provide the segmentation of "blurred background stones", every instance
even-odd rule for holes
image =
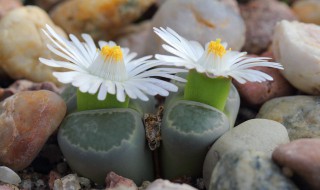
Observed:
[[[307,23],[309,23],[320,24],[320,1],[318,0],[301,0],[303,1],[298,1],[293,4],[293,8],[292,8],[295,13],[300,21]]]
[[[6,14],[10,11],[14,9],[22,6],[21,2],[18,0],[0,0],[0,19]]]

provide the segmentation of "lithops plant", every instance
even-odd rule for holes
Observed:
[[[171,98],[169,106],[165,110],[162,126],[162,154],[161,158],[164,177],[172,179],[186,175],[193,177],[197,177],[201,176],[201,170],[206,152],[211,144],[224,133],[234,125],[234,116],[230,118],[230,122],[224,111],[229,115],[237,115],[239,107],[239,102],[227,101],[231,90],[232,96],[237,96],[235,92],[232,92],[232,78],[241,83],[248,81],[257,82],[272,80],[272,77],[260,71],[249,69],[255,66],[271,67],[279,69],[283,69],[279,63],[267,62],[265,57],[259,58],[255,58],[245,57],[246,53],[228,50],[226,49],[227,45],[219,40],[208,42],[204,48],[199,42],[193,41],[189,41],[181,36],[170,28],[154,28],[155,33],[167,43],[162,46],[164,49],[174,55],[161,55],[157,54],[156,58],[162,61],[174,64],[176,66],[188,68],[187,80],[183,92],[183,101],[178,98]]]
[[[112,171],[122,176],[132,178],[138,185],[144,180],[151,180],[153,176],[153,167],[151,153],[146,147],[144,127],[142,121],[142,115],[138,112],[129,108],[129,99],[149,100],[148,95],[156,95],[167,96],[170,91],[178,91],[176,85],[153,77],[160,77],[182,81],[186,80],[172,75],[178,72],[186,72],[183,68],[163,67],[171,64],[155,60],[150,60],[151,56],[146,56],[135,60],[136,53],[131,53],[128,48],[122,48],[113,42],[100,41],[98,49],[90,36],[86,34],[82,35],[84,42],[80,42],[73,34],[69,36],[71,41],[60,36],[49,26],[43,31],[53,43],[47,46],[51,51],[68,61],[59,61],[40,58],[40,62],[49,66],[66,68],[72,71],[62,72],[54,72],[53,74],[61,83],[69,83],[78,88],[76,93],[77,111],[66,117],[58,132],[58,141],[63,154],[74,171],[99,183],[103,183],[107,173]]]

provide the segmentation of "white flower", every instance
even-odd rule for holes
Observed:
[[[73,86],[78,87],[81,92],[86,93],[94,94],[98,92],[98,100],[104,100],[108,94],[116,94],[117,100],[124,103],[126,95],[133,99],[138,98],[145,101],[149,100],[146,94],[150,95],[154,95],[158,94],[162,96],[167,96],[170,91],[177,91],[177,87],[171,83],[155,78],[149,77],[161,77],[185,82],[184,79],[171,75],[180,72],[186,72],[182,69],[176,68],[164,68],[160,66],[173,64],[168,63],[164,63],[158,60],[150,60],[151,56],[147,56],[134,60],[136,53],[130,53],[128,48],[121,48],[113,42],[99,41],[100,48],[98,49],[91,37],[87,34],[81,34],[85,42],[80,42],[73,34],[69,35],[70,41],[57,34],[48,24],[43,31],[48,37],[52,41],[53,45],[48,44],[47,47],[54,53],[68,61],[61,61],[39,58],[40,62],[49,66],[65,68],[71,71],[63,72],[54,72],[53,74],[61,83],[71,83]]]
[[[162,47],[167,51],[174,55],[156,55],[156,59],[171,63],[177,66],[183,66],[189,69],[196,69],[200,73],[206,73],[207,76],[212,78],[219,77],[232,77],[240,83],[244,83],[247,81],[256,82],[260,82],[268,80],[273,80],[272,77],[260,71],[252,69],[251,68],[256,66],[271,67],[279,69],[284,69],[279,63],[270,62],[266,61],[271,58],[263,57],[255,58],[245,57],[246,52],[241,52],[226,50],[227,44],[225,43],[221,43],[220,39],[207,43],[205,49],[197,41],[189,41],[182,37],[170,28],[165,29],[163,28],[154,28],[155,33],[163,39],[168,44],[163,44]]]

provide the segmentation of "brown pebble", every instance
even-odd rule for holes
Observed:
[[[273,151],[272,157],[275,162],[282,167],[290,169],[293,173],[303,180],[306,184],[310,186],[310,189],[316,190],[320,189],[320,139],[300,139],[291,142],[287,144],[281,145]]]

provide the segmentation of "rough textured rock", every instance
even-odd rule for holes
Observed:
[[[21,2],[18,0],[0,0],[0,19],[6,14],[10,11],[14,9],[22,6]]]
[[[39,62],[39,57],[59,59],[50,52],[46,46],[49,40],[41,30],[47,23],[54,28],[57,32],[63,36],[65,36],[64,32],[53,24],[48,15],[40,8],[33,6],[26,6],[14,10],[5,15],[0,21],[0,67],[12,78],[16,79],[25,78],[37,82],[50,81],[58,83],[52,75],[53,69]]]
[[[151,31],[151,25],[150,21],[146,21],[137,25],[132,25],[128,27],[127,27],[121,32],[125,32],[124,33],[121,38],[117,40],[117,44],[118,44],[123,47],[127,47],[131,50],[130,51],[138,53],[138,56],[144,56],[145,54],[145,48],[148,43],[146,42],[150,29]]]
[[[63,177],[63,178],[55,180],[53,190],[80,190],[81,188],[79,180],[79,177],[75,174],[70,174],[68,175]]]
[[[209,190],[226,190],[224,189],[233,190],[262,190],[275,190],[273,189],[282,190],[298,190],[298,188],[289,180],[284,176],[282,174],[278,167],[271,161],[270,157],[260,152],[250,151],[239,151],[235,152],[229,153],[222,157],[213,171],[211,180]]]
[[[269,75],[273,78],[273,81],[257,82],[246,82],[245,84],[241,84],[234,80],[233,83],[237,89],[240,95],[243,102],[247,105],[255,107],[261,106],[262,104],[271,99],[277,97],[292,95],[294,94],[295,90],[287,80],[283,77],[278,69],[263,67],[254,67],[254,69],[261,71]],[[271,52],[267,52],[261,55],[263,57],[271,57],[273,56]],[[269,60],[272,61],[274,60]]]
[[[316,0],[304,0],[302,1],[298,1],[294,3],[292,8],[295,13],[300,21],[308,23],[312,23],[320,25],[320,1]]]
[[[20,189],[16,186],[9,184],[5,184],[7,185],[0,185],[0,189],[3,190],[18,190]]]
[[[156,180],[147,186],[146,190],[178,190],[196,190],[196,189],[186,184],[182,184],[172,183],[170,181],[161,179],[158,179]]]
[[[52,92],[44,90],[38,91],[27,91],[18,93],[2,102],[0,108],[0,165],[5,165],[15,170],[21,170],[28,166],[37,155],[48,138],[57,128],[64,117],[66,112],[66,106],[63,100],[56,94]]]
[[[304,181],[304,185],[308,185],[309,187],[304,186],[303,189],[320,189],[320,139],[299,139],[284,145],[280,145],[273,153],[272,157],[275,162],[288,170],[289,169],[293,174],[298,176]]]
[[[244,50],[250,53],[260,54],[262,52],[266,50],[271,43],[272,38],[273,34],[274,28],[277,22],[283,20],[295,20],[295,16],[289,7],[285,4],[281,2],[274,0],[255,0],[240,6],[240,11],[246,25],[246,41],[244,46]]]
[[[131,180],[118,175],[113,172],[111,172],[107,175],[106,180],[106,189],[104,190],[138,190],[138,188],[135,183]]]
[[[62,3],[57,6],[51,13],[52,18],[55,23],[65,29],[67,33],[71,33],[76,35],[79,37],[81,33],[87,33],[91,35],[94,39],[105,40],[109,40],[118,36],[118,31],[133,21],[140,17],[147,8],[154,3],[154,0],[116,0],[118,1],[110,0],[70,0]]]
[[[281,145],[273,152],[272,157],[274,161],[282,167],[290,170],[293,175],[299,176],[299,180],[303,180],[303,182],[297,182],[300,184],[306,185],[309,187],[306,189],[320,189],[320,139],[300,139],[291,142],[287,144]]]
[[[283,144],[289,142],[289,139],[287,131],[284,126],[277,122],[271,120],[261,119],[253,119],[245,122],[239,125],[227,132],[218,139],[213,145],[210,149],[206,156],[203,167],[203,176],[206,187],[208,187],[209,181],[211,177],[212,172],[220,158],[225,154],[230,152],[234,152],[240,150],[251,150],[264,152],[267,156],[271,157],[272,152],[278,145]]]
[[[284,77],[295,87],[303,92],[316,95],[320,95],[320,79],[319,75],[320,71],[320,63],[319,65],[320,57],[320,26],[312,24],[301,23],[296,21],[292,22],[282,21],[278,23],[275,29],[275,33],[273,39],[272,48],[277,62],[281,63],[284,67],[284,70],[281,71]]]
[[[288,97],[275,98],[267,102],[261,107],[257,116],[259,118],[263,118],[273,120],[281,123],[287,128],[289,135],[290,140],[293,140],[301,138],[320,138],[320,117],[319,119],[320,111],[320,97],[306,96],[292,96]]]
[[[224,41],[228,42],[228,47],[230,47],[234,50],[240,50],[244,44],[245,38],[245,27],[244,22],[240,15],[232,8],[224,3],[218,1],[204,0],[200,3],[196,0],[177,0],[173,1],[166,1],[154,16],[152,20],[152,26],[159,27],[169,27],[188,40],[194,40],[198,41],[203,45],[212,40],[220,38]],[[164,53],[161,46],[164,42],[156,35],[151,31],[149,35],[147,54]]]

